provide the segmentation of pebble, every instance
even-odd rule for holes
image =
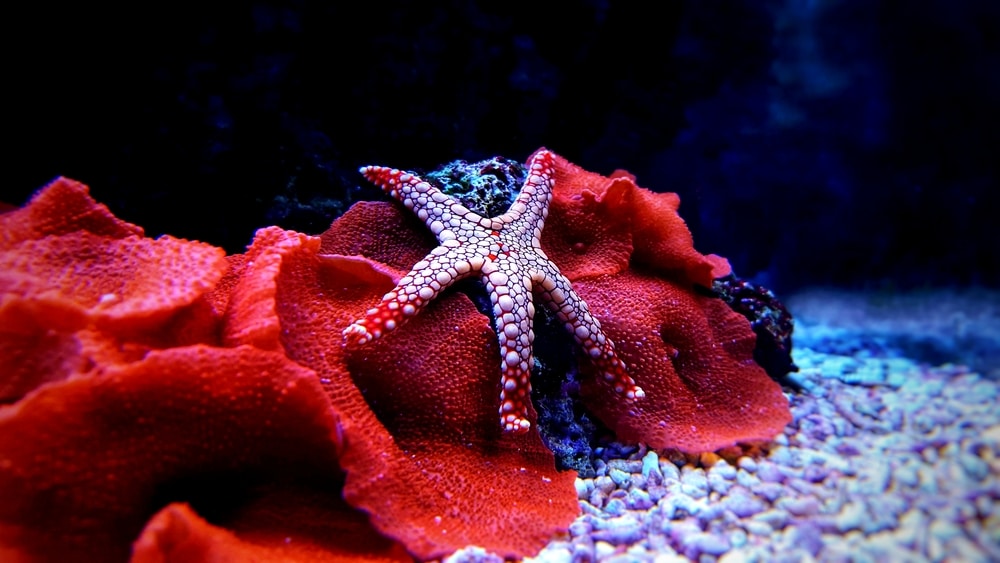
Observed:
[[[771,525],[766,522],[751,520],[743,524],[747,532],[756,536],[764,537],[769,536],[773,533],[774,529]]]
[[[682,541],[683,551],[685,555],[693,559],[698,559],[698,555],[705,554],[717,556],[728,551],[731,547],[728,538],[711,534],[698,532],[684,537]]]
[[[701,468],[695,468],[683,474],[681,480],[682,484],[681,489],[684,493],[694,498],[701,498],[707,496],[709,489],[709,484],[704,472]]]
[[[597,541],[594,545],[594,551],[597,559],[605,559],[609,557],[614,554],[616,549],[614,545],[606,541]]]
[[[738,467],[746,472],[755,473],[758,467],[757,461],[752,458],[747,456],[741,456],[738,461]]]
[[[776,509],[771,509],[755,515],[753,519],[767,524],[774,530],[782,529],[787,523],[789,519],[788,513],[782,510]]]
[[[736,482],[742,486],[748,488],[752,488],[756,484],[760,483],[761,479],[754,473],[750,473],[744,469],[740,468],[737,473]]]
[[[740,494],[738,495],[731,495],[722,501],[725,508],[740,518],[745,518],[764,511],[768,506],[759,499],[748,494]]]
[[[730,489],[735,485],[734,481],[725,477],[719,473],[714,471],[709,471],[707,478],[707,483],[710,489],[722,495],[727,494]]]
[[[622,516],[624,517],[610,519],[604,523],[601,529],[596,529],[591,536],[597,541],[605,541],[614,545],[629,545],[638,541],[644,537],[644,532],[641,525],[632,516]]]
[[[609,477],[605,475],[606,476],[600,476],[594,479],[594,485],[595,489],[601,492],[606,495],[615,489],[616,486],[613,480]]]
[[[678,480],[680,477],[680,472],[677,466],[672,462],[668,460],[661,460],[660,465],[660,470],[664,480]]]
[[[802,497],[792,498],[787,497],[779,499],[776,503],[776,507],[785,510],[791,514],[798,516],[806,516],[818,514],[820,510],[820,505],[817,499],[812,497]]]
[[[844,532],[851,530],[860,528],[863,522],[867,517],[867,510],[863,502],[859,500],[847,502],[835,519],[835,523],[839,531]]]
[[[663,478],[663,474],[660,468],[660,462],[658,454],[650,449],[642,459],[641,474],[652,484],[657,484],[662,483]]]
[[[891,474],[891,469],[887,461],[883,459],[881,460],[875,460],[861,468],[858,473],[858,478],[848,482],[848,490],[865,496],[869,496],[879,494],[885,491],[888,486]]]
[[[789,395],[795,421],[770,444],[732,447],[717,453],[689,454],[613,444],[604,448],[593,479],[576,479],[575,486],[583,514],[569,526],[570,540],[556,540],[530,563],[686,561],[716,562],[938,560],[1000,561],[1000,410],[985,397],[1000,397],[1000,382],[984,380],[967,370],[926,368],[904,359],[883,358],[876,347],[865,358],[851,358],[796,348],[796,363],[802,369],[792,377],[810,391],[805,395]],[[844,368],[839,377],[831,377],[832,365]]]
[[[652,499],[649,493],[641,489],[635,488],[629,491],[629,495],[626,500],[626,505],[629,510],[646,510],[652,507],[656,503]]]
[[[608,471],[608,476],[617,487],[625,489],[631,484],[631,475],[624,471],[615,467],[611,467]]]
[[[820,529],[813,523],[806,521],[790,526],[785,531],[785,536],[791,544],[808,552],[811,556],[815,556],[822,550],[824,543]]]
[[[614,498],[609,500],[604,507],[604,512],[611,515],[617,516],[623,514],[627,509],[625,501],[619,498]]]
[[[759,483],[749,489],[755,494],[771,502],[774,502],[786,492],[784,486],[778,483]]]

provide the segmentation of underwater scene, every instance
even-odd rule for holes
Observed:
[[[9,177],[0,191],[0,561],[558,562],[1000,562],[1000,258],[995,216],[1000,212],[1000,6],[990,2],[668,2],[652,7],[599,1],[564,4],[459,2],[347,5],[307,1],[115,9],[16,7],[10,20],[47,47],[29,55],[9,50]]]

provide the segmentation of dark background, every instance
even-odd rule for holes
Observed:
[[[89,183],[94,197],[153,236],[165,233],[214,243],[241,252],[258,227],[274,224],[318,234],[352,201],[381,197],[355,173],[365,163],[426,171],[450,160],[502,155],[521,160],[543,145],[596,172],[629,169],[644,188],[678,192],[699,251],[727,255],[739,274],[786,292],[811,284],[893,289],[1000,284],[997,232],[1000,123],[1000,2],[890,1],[699,1],[664,2],[659,13],[637,3],[579,2],[571,10],[532,2],[428,2],[399,4],[372,2],[253,2],[241,7],[177,4],[104,10],[90,6],[5,8],[4,180],[0,200],[18,204],[57,174]]]

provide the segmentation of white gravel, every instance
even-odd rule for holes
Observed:
[[[807,391],[790,395],[794,420],[772,444],[762,447],[748,446],[697,456],[647,450],[644,446],[606,448],[594,478],[576,480],[581,514],[570,527],[568,537],[556,539],[530,562],[716,561],[730,563],[742,561],[1000,561],[1000,383],[960,365],[923,366],[910,359],[875,353],[859,345],[860,353],[846,355],[796,347],[794,358],[801,371],[792,375]],[[464,549],[446,560],[452,563],[500,560],[477,548]],[[796,331],[817,329],[799,326]]]

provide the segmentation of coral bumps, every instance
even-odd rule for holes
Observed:
[[[359,203],[320,238],[271,227],[260,230],[246,254],[227,256],[211,245],[165,237],[147,239],[140,228],[120,220],[90,198],[86,186],[61,178],[43,189],[24,208],[0,215],[0,397],[0,550],[3,559],[37,561],[76,559],[163,561],[213,558],[302,561],[433,559],[473,543],[510,559],[534,554],[578,514],[573,472],[559,472],[535,430],[511,436],[496,426],[498,345],[488,320],[462,292],[448,292],[393,334],[359,350],[345,350],[341,331],[373,305],[432,247],[433,239],[392,203]],[[692,283],[709,281],[720,263],[681,243],[681,257],[661,260],[667,241],[635,234],[637,228],[656,233],[680,219],[654,220],[662,204],[644,205],[643,199],[660,197],[635,187],[628,177],[573,179],[582,172],[560,159],[555,197],[542,247],[573,281],[617,343],[650,400],[634,412],[617,412],[614,392],[595,381],[582,389],[586,402],[624,438],[692,451],[770,437],[784,425],[789,411],[780,391],[752,361],[752,335],[747,324],[694,293]],[[587,226],[564,218],[590,217]]]

